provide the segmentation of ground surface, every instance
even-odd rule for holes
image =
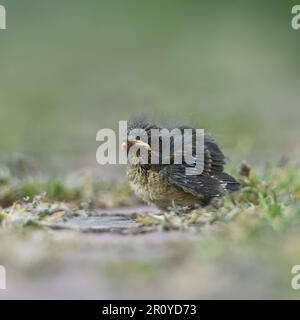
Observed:
[[[68,187],[61,181],[53,181],[44,177],[30,178],[16,178],[3,169],[0,193],[2,205],[0,235],[1,239],[0,260],[7,270],[7,290],[0,292],[2,298],[185,298],[299,298],[299,293],[291,288],[291,267],[300,263],[299,235],[300,225],[300,191],[299,166],[291,164],[282,163],[275,168],[265,168],[257,172],[244,166],[239,177],[242,184],[242,191],[232,197],[227,197],[222,208],[211,207],[184,215],[179,211],[168,213],[160,213],[154,208],[142,205],[129,191],[126,184],[99,186],[85,182],[80,188]],[[56,200],[63,197],[70,200],[64,202]]]

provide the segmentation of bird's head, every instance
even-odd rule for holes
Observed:
[[[124,140],[122,144],[122,148],[127,154],[128,158],[128,162],[131,164],[147,164],[150,162],[151,148],[150,144],[147,143],[141,140],[134,138],[129,138],[128,136],[128,138]]]

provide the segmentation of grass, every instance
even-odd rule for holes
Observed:
[[[136,214],[136,221],[144,226],[155,226],[163,230],[187,230],[205,225],[220,225],[219,231],[223,229],[224,234],[236,234],[237,230],[245,236],[258,235],[262,236],[261,232],[266,231],[266,236],[271,232],[286,232],[297,225],[300,214],[300,171],[298,165],[286,164],[274,166],[267,166],[257,171],[242,163],[239,174],[239,180],[241,184],[241,192],[228,195],[217,205],[195,210],[188,214],[183,213],[180,208],[158,215]],[[41,176],[34,177],[30,176],[18,177],[7,168],[3,167],[0,176],[0,204],[2,208],[2,219],[13,213],[16,205],[28,211],[38,207],[42,203],[66,203],[75,208],[89,210],[122,206],[127,206],[140,203],[133,195],[127,183],[94,183],[89,172],[79,178],[76,184],[70,185],[65,178],[48,178]],[[35,210],[38,220],[52,213],[50,208],[48,214],[43,210]]]
[[[87,170],[79,174],[61,177],[48,177],[41,174],[30,168],[27,158],[18,158],[18,166],[10,164],[0,167],[0,207],[5,208],[10,207],[17,201],[32,202],[39,194],[44,194],[45,201],[52,202],[67,202],[78,206],[86,204],[91,208],[95,207],[100,208],[105,208],[128,205],[139,203],[133,196],[131,191],[128,185],[124,183],[110,182],[95,182],[90,171]]]

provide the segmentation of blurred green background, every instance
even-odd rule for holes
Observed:
[[[299,147],[300,89],[300,32],[291,28],[291,7],[298,1],[176,1],[170,1],[28,0],[1,0],[7,11],[8,30],[0,32],[0,157],[4,158],[15,152],[27,153],[39,160],[46,168],[67,170],[87,166],[96,166],[95,154],[97,146],[95,139],[96,132],[103,127],[117,128],[118,121],[127,119],[136,113],[146,112],[153,118],[181,122],[189,122],[212,133],[235,164],[244,159],[261,163],[278,159],[283,155],[295,156]]]

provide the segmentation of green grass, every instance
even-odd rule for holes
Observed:
[[[243,164],[240,173],[236,173],[241,184],[241,191],[234,194],[227,195],[222,203],[217,205],[195,210],[188,214],[182,213],[180,209],[158,215],[150,215],[138,214],[136,218],[138,222],[145,226],[156,226],[163,230],[189,230],[189,228],[201,228],[205,225],[218,225],[218,232],[224,232],[224,236],[240,234],[251,240],[252,236],[256,238],[288,232],[298,225],[300,214],[300,171],[298,165],[286,164],[282,166],[268,166],[257,171]],[[87,203],[89,208],[100,208],[107,207],[128,206],[139,202],[134,197],[127,183],[120,184],[116,183],[95,183],[88,173],[74,185],[67,184],[66,179],[60,178],[33,177],[17,178],[4,169],[0,181],[0,205],[9,212],[11,207],[15,203],[31,203],[42,194],[45,202],[62,202],[69,203],[76,207],[80,207],[83,203]]]
[[[128,205],[139,203],[134,197],[127,183],[111,182],[100,182],[92,177],[92,173],[88,170],[79,175],[75,175],[70,178],[67,174],[63,177],[48,177],[37,173],[29,174],[26,173],[24,176],[18,176],[15,174],[21,175],[19,171],[14,173],[13,170],[3,165],[0,171],[0,207],[6,208],[10,207],[16,202],[24,201],[31,202],[38,196],[42,194],[45,201],[52,202],[65,202],[74,204],[75,206],[79,206],[85,203],[89,208],[105,208]]]

